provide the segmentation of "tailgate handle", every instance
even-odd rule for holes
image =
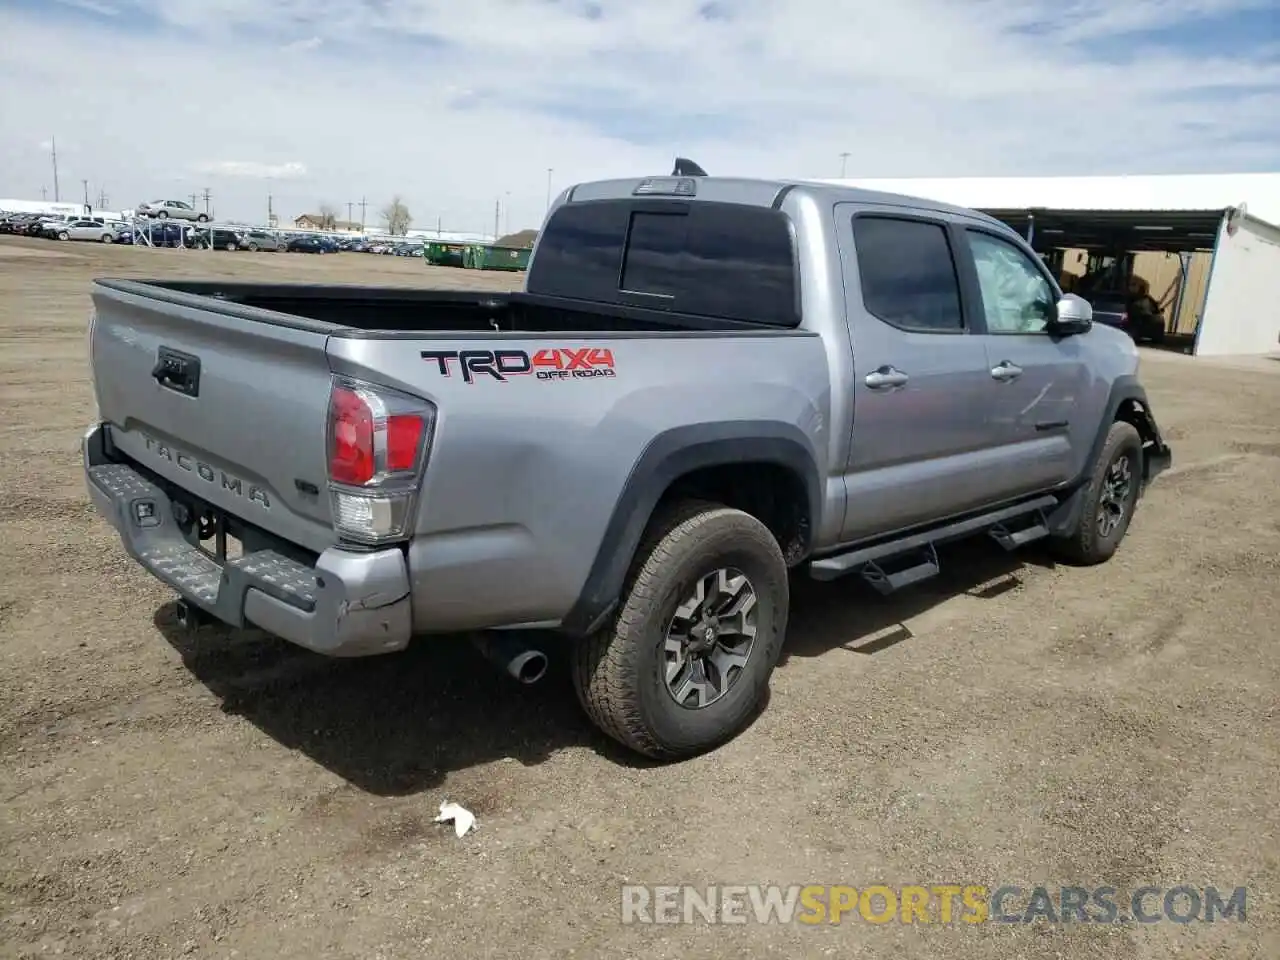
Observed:
[[[199,357],[162,346],[158,350],[156,363],[152,370],[151,375],[159,385],[191,397],[199,396],[200,362]]]

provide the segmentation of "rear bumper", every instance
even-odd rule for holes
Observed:
[[[409,579],[404,554],[398,549],[361,552],[329,547],[310,566],[272,550],[259,550],[221,564],[184,538],[174,519],[171,500],[164,490],[130,465],[108,458],[102,425],[96,425],[84,435],[83,454],[86,485],[95,509],[116,529],[127,552],[151,574],[177,591],[185,600],[218,620],[238,628],[250,624],[315,652],[331,656],[366,656],[404,649],[412,633]]]

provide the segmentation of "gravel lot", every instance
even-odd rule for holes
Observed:
[[[512,278],[369,256],[256,255],[116,248],[0,239],[0,956],[317,958],[438,957],[700,957],[1135,958],[1280,957],[1277,891],[1280,880],[1280,363],[1260,359],[1231,365],[1148,352],[1143,375],[1175,455],[1175,468],[1151,490],[1120,553],[1110,565],[1081,571],[978,543],[945,551],[942,579],[887,601],[852,583],[797,583],[791,634],[767,711],[746,733],[713,755],[666,768],[638,763],[614,748],[581,717],[562,664],[539,686],[516,689],[462,644],[440,638],[388,659],[333,663],[255,634],[177,630],[170,593],[135,566],[86,502],[76,444],[94,411],[83,337],[93,276],[226,276],[439,286],[510,286]],[[983,884],[1249,887],[1247,923],[1139,925],[905,924],[622,926],[618,885],[625,883]],[[446,797],[477,812],[480,828],[462,841],[431,820]]]

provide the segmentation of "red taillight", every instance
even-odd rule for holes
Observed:
[[[386,423],[386,470],[396,472],[411,471],[416,469],[420,445],[425,427],[423,419],[416,414],[396,414],[388,417]]]
[[[330,497],[333,527],[343,540],[370,546],[402,540],[411,534],[414,510],[434,431],[436,408],[431,402],[384,387],[335,376],[330,399],[328,428]]]
[[[434,420],[434,408],[430,403],[384,388],[340,378],[335,380],[330,397],[328,432],[329,454],[329,479],[335,483],[353,486],[401,486],[417,477]]]
[[[335,482],[362,486],[372,480],[375,474],[374,415],[369,405],[357,391],[341,386],[334,386],[330,403],[330,479]]]

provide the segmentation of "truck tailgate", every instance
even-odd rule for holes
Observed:
[[[326,410],[331,381],[326,352],[327,332],[306,325],[272,322],[272,314],[259,319],[251,308],[204,309],[197,298],[122,281],[96,283],[92,295],[96,315],[90,339],[97,404],[114,446],[137,463],[222,510],[316,552],[335,542],[327,493]]]

